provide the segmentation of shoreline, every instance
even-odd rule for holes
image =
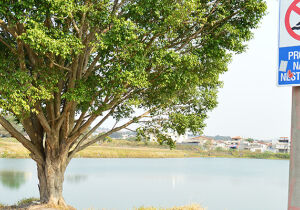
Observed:
[[[150,143],[122,140],[113,140],[110,142],[105,142],[100,145],[95,144],[81,151],[74,156],[74,158],[196,158],[194,157],[203,158],[238,158],[261,159],[288,160],[290,154],[265,152],[266,153],[232,150],[202,150],[200,146],[184,145],[176,145],[175,149],[170,150],[168,146],[164,145],[160,145],[152,142]],[[28,150],[27,150],[18,142],[12,138],[0,138],[0,158],[18,158],[16,159],[26,158],[30,159]]]

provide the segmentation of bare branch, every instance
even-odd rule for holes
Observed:
[[[132,132],[136,132],[137,131],[127,128],[123,128]]]
[[[83,136],[77,144],[75,148],[71,151],[69,156],[73,157],[73,154],[75,154],[77,150],[82,144],[96,129],[102,125],[113,112],[114,110],[114,108],[112,108],[109,113],[105,114],[107,115],[101,119],[88,133]],[[75,141],[71,144],[70,149],[74,145],[76,141]]]
[[[140,119],[146,116],[151,112],[149,111],[148,111],[144,113],[143,114],[138,116],[139,117],[135,117],[131,120],[121,126],[115,128],[104,134],[99,136],[92,140],[81,146],[76,147],[71,153],[70,152],[69,158],[72,158],[75,153],[82,150],[91,145],[103,139],[113,133],[123,129],[134,123]],[[73,156],[70,156],[71,155]]]

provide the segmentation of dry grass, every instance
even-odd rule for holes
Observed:
[[[148,207],[144,207],[134,208],[131,210],[207,210],[206,208],[202,208],[199,204],[193,204],[189,205],[178,207],[164,208]],[[89,209],[84,209],[87,210],[99,210],[99,208],[87,208]],[[104,210],[109,210],[107,209],[101,209]],[[129,210],[131,209],[126,209]]]
[[[147,207],[141,207],[134,210],[206,210],[206,208],[202,208],[200,205],[196,204],[192,204],[192,205],[177,207],[167,208],[163,208]]]
[[[175,158],[192,157],[196,157],[198,154],[190,151],[174,150],[167,149],[149,148],[145,147],[141,148],[125,147],[120,147],[98,146],[91,146],[82,151],[78,153],[76,157],[86,157],[91,158],[95,157],[104,158]]]
[[[145,144],[144,142],[129,141],[123,140],[114,140],[111,142],[106,142],[99,145],[95,144],[78,153],[75,157],[79,158],[173,158],[196,157],[214,157],[237,158],[245,158],[268,159],[289,159],[289,154],[277,153],[272,153],[268,152],[262,153],[257,152],[255,153],[248,151],[224,151],[226,150],[218,151],[214,150],[210,151],[206,151],[202,150],[199,146],[185,145],[177,145],[175,150],[170,150],[167,145],[161,145],[153,142]],[[19,143],[15,139],[11,138],[0,138],[0,158],[29,158],[29,152]]]
[[[77,153],[75,157],[88,158],[175,158],[192,157],[196,157],[200,155],[193,151],[177,150],[171,150],[167,147],[161,146],[155,143],[153,143],[146,145],[140,142],[120,141],[115,140],[115,141],[101,145],[93,145],[78,153]],[[5,158],[29,158],[29,152],[22,145],[12,138],[0,138],[0,157]]]
[[[1,138],[0,141],[0,157],[5,158],[29,158],[29,151],[25,148],[18,142],[15,139],[11,138]]]

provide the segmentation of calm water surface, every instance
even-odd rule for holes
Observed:
[[[100,209],[104,208],[121,210],[144,206],[171,207],[175,205],[184,205],[192,203],[199,203],[210,210],[282,210],[287,208],[288,177],[289,162],[282,160],[263,160],[241,159],[211,158],[187,158],[185,159],[73,159],[67,169],[64,186],[64,197],[69,204],[79,209],[89,208]],[[12,204],[26,197],[38,197],[36,167],[33,161],[28,159],[0,159],[0,203]]]

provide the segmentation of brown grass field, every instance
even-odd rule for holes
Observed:
[[[110,143],[104,143],[103,145],[99,145],[95,144],[79,152],[75,157],[80,158],[172,158],[195,157],[199,157],[199,153],[193,151],[183,150],[171,150],[167,147],[158,148],[160,146],[154,143],[152,148],[151,145],[139,144],[139,142],[133,142],[121,140],[123,142],[117,142],[116,140]],[[29,158],[29,152],[22,145],[12,138],[0,138],[0,157],[5,158]]]
[[[204,150],[198,146],[186,145],[182,145],[178,144],[175,149],[171,149],[166,145],[160,145],[154,142],[147,142],[149,143],[142,142],[123,140],[114,140],[113,140],[99,144],[95,144],[81,151],[74,156],[77,158],[176,158],[199,157],[213,157],[236,158],[245,158],[268,159],[289,159],[289,154],[279,153],[272,153],[268,152],[262,153],[258,152],[242,151],[234,150],[236,151],[220,150]],[[29,158],[29,152],[18,142],[13,138],[0,138],[0,158]]]

